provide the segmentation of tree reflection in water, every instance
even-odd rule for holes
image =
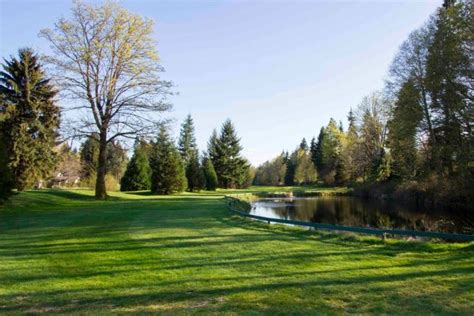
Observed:
[[[432,209],[428,210],[414,205],[406,205],[393,201],[366,200],[361,198],[345,196],[336,196],[332,197],[300,198],[270,199],[262,199],[253,203],[251,213],[255,215],[284,219],[351,226],[430,231],[466,233],[474,233],[474,220],[465,214],[459,215],[454,212]]]

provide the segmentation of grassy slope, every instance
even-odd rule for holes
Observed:
[[[275,314],[328,313],[355,312],[362,313],[431,314],[471,314],[474,309],[474,244],[413,243],[398,241],[383,242],[372,238],[352,238],[265,225],[233,217],[227,213],[220,193],[188,194],[158,198],[144,194],[114,194],[112,201],[100,202],[92,200],[90,191],[32,191],[15,196],[12,203],[0,212],[0,313],[33,312],[97,313],[101,312],[204,313],[244,313],[252,311]]]

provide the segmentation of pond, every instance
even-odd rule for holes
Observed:
[[[250,214],[273,218],[350,226],[425,231],[456,233],[474,234],[474,219],[460,214],[433,209],[429,210],[413,205],[403,205],[394,201],[369,200],[350,196],[332,196],[334,197],[288,198],[268,198],[260,199],[252,203]]]

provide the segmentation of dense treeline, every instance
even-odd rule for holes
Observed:
[[[241,146],[232,123],[229,119],[223,124],[221,133],[218,138],[216,130],[210,138],[208,152],[200,156],[194,133],[194,124],[192,118],[189,114],[182,125],[177,147],[173,142],[165,126],[162,126],[156,140],[149,143],[142,139],[136,143],[133,156],[128,165],[122,180],[121,191],[136,190],[149,190],[161,194],[168,194],[185,190],[192,191],[198,191],[203,189],[214,190],[219,187],[228,188],[242,188],[250,185],[253,179],[249,172],[250,167],[248,162],[240,156]]]
[[[474,180],[473,144],[474,58],[473,45],[474,39],[472,1],[446,1],[422,28],[415,30],[401,46],[391,66],[385,92],[374,92],[362,100],[355,112],[350,111],[348,117],[348,127],[346,131],[332,119],[326,127],[322,127],[317,138],[312,140],[309,151],[313,165],[317,171],[317,180],[327,185],[344,185],[353,184],[366,189],[368,194],[377,193],[410,194],[414,192],[423,196],[432,196],[429,202],[454,202],[466,205],[473,203],[471,190]],[[258,167],[255,184],[286,185],[305,183],[306,179],[315,182],[315,178],[307,177],[304,181],[295,170],[305,170],[305,174],[313,174],[305,160],[294,159],[305,152],[303,144],[290,155],[284,153]]]

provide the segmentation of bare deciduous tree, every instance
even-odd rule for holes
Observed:
[[[153,21],[131,13],[114,3],[109,2],[100,7],[79,2],[74,2],[71,19],[61,19],[55,24],[53,29],[42,30],[40,35],[49,41],[54,54],[45,58],[52,66],[59,88],[73,100],[66,109],[83,111],[83,115],[72,124],[75,136],[85,136],[95,132],[99,134],[99,155],[95,197],[101,199],[106,197],[105,179],[106,171],[106,152],[108,143],[119,137],[134,137],[147,135],[156,128],[159,118],[157,114],[167,110],[172,106],[165,101],[171,86],[171,82],[163,81],[159,76],[163,69],[160,65],[155,42],[152,37]]]

